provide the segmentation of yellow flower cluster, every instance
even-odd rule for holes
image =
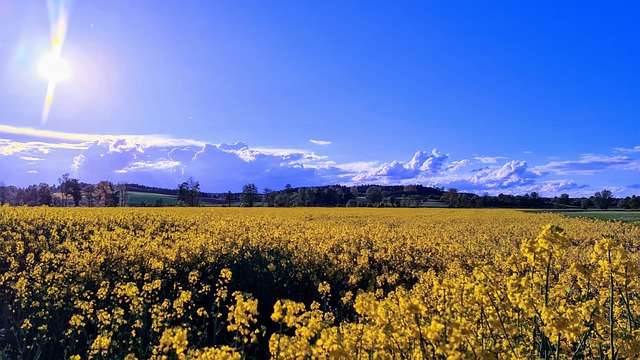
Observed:
[[[640,356],[640,228],[632,225],[505,210],[437,209],[134,209],[14,208],[0,207],[0,330],[5,330],[0,346],[10,358],[125,358],[130,359],[351,358],[636,358]]]

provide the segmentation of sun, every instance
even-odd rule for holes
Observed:
[[[63,81],[69,79],[71,75],[71,67],[68,62],[61,58],[52,54],[46,54],[40,62],[38,68],[40,75],[49,80],[55,82]]]

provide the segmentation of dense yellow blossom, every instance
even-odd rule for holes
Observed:
[[[640,354],[640,228],[632,225],[505,210],[402,209],[64,209],[0,207],[0,327],[5,327],[0,349],[11,358],[241,359],[270,357],[281,359],[512,358],[638,358]]]

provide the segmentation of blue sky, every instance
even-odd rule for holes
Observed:
[[[640,194],[640,45],[640,6],[635,2],[598,3],[546,2],[507,4],[503,2],[263,1],[48,1],[3,0],[0,4],[0,181],[21,186],[41,182],[53,183],[64,171],[88,183],[107,179],[173,187],[193,175],[206,191],[237,191],[249,181],[261,188],[334,184],[423,184],[476,192],[524,194],[533,191],[546,195],[590,195],[607,187],[617,196]],[[53,6],[69,10],[69,22],[61,56],[71,65],[72,78],[58,83],[48,120],[40,121],[48,82],[37,73],[38,63],[51,48],[49,9]]]

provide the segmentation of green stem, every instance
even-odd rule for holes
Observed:
[[[609,332],[609,340],[610,344],[611,360],[614,360],[615,355],[614,350],[614,338],[613,327],[614,323],[613,318],[614,313],[613,309],[614,305],[614,285],[612,264],[611,255],[611,251],[612,250],[608,249],[608,260],[610,267],[609,273],[610,287],[609,325],[610,325]]]
[[[500,314],[499,310],[493,299],[493,298],[490,294],[486,294],[490,300],[492,305],[495,310],[499,320],[502,329],[508,344],[515,358],[517,358],[517,356],[515,352],[513,344],[512,344],[506,329],[501,315]]]
[[[549,252],[549,257],[547,266],[546,270],[545,289],[545,307],[549,306],[548,305],[549,289],[549,277],[551,264],[552,258],[552,251]]]

